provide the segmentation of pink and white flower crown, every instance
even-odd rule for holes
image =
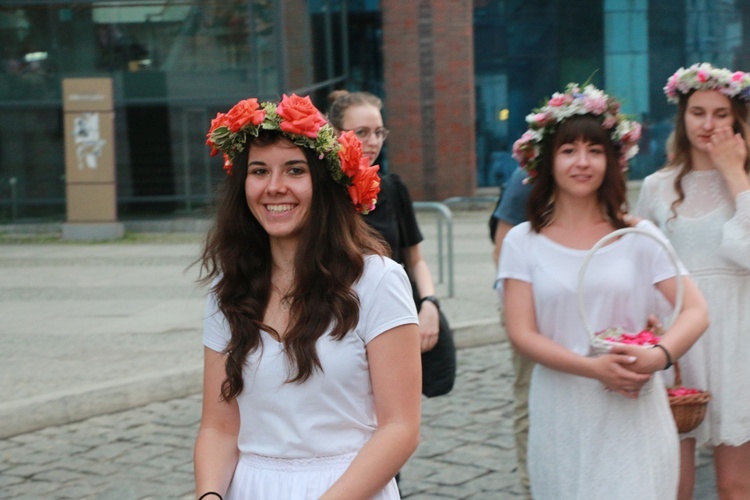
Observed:
[[[664,89],[668,102],[679,103],[679,94],[687,94],[694,90],[716,90],[730,98],[736,97],[745,101],[750,101],[750,73],[739,71],[734,71],[724,68],[717,68],[708,63],[697,63],[687,68],[681,67],[669,78]]]
[[[298,146],[307,148],[316,152],[319,158],[327,163],[331,175],[336,182],[347,188],[350,197],[358,212],[365,214],[374,210],[380,188],[379,165],[370,166],[369,161],[363,154],[361,143],[353,131],[347,131],[337,137],[333,128],[313,104],[308,96],[302,97],[293,94],[283,97],[278,105],[272,102],[259,102],[255,97],[240,101],[226,113],[218,113],[211,123],[206,142],[211,148],[211,157],[222,152],[224,159],[224,168],[230,175],[235,157],[244,150],[251,137],[257,137],[261,130],[280,131],[282,135]]]
[[[564,92],[555,93],[542,107],[534,109],[526,118],[529,128],[513,145],[513,156],[528,173],[527,182],[532,180],[536,176],[544,139],[550,134],[554,133],[558,125],[569,118],[578,115],[591,115],[599,117],[603,128],[608,131],[614,144],[619,147],[620,163],[623,170],[627,170],[627,163],[638,151],[637,143],[641,135],[641,127],[638,122],[630,120],[620,112],[620,103],[615,99],[593,85],[589,84],[582,88],[576,83],[569,83]]]

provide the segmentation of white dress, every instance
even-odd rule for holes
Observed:
[[[673,185],[679,168],[662,170],[647,177],[643,183],[636,211],[638,215],[654,221],[668,237],[708,302],[710,325],[707,331],[680,361],[684,385],[710,390],[712,394],[704,423],[688,435],[697,438],[698,443],[723,444],[736,446],[750,441],[750,191],[745,191],[733,199],[719,171],[691,171],[682,180],[686,200],[677,207],[677,217],[673,218],[670,206],[677,197]]]
[[[528,464],[533,498],[545,499],[587,500],[605,498],[631,498],[659,500],[676,497],[679,468],[678,437],[661,374],[657,372],[635,401],[607,391],[599,381],[552,370],[537,364],[532,375],[529,399],[530,428],[528,446]],[[649,237],[630,233],[597,251],[588,266],[583,287],[587,314],[594,332],[613,326],[620,326],[631,332],[640,331],[645,326],[648,314],[659,313],[665,301],[653,284],[675,276],[676,271],[664,249]],[[527,222],[514,227],[503,242],[498,279],[511,278],[532,283],[537,327],[541,334],[581,355],[588,355],[589,337],[579,316],[576,297],[577,274],[588,251],[565,247],[532,230]],[[664,238],[650,221],[642,221],[638,226]]]
[[[303,383],[284,383],[289,374],[287,358],[280,343],[263,331],[262,348],[249,356],[244,371],[244,390],[237,398],[241,420],[238,443],[241,456],[225,499],[317,499],[338,479],[378,427],[365,345],[381,334],[399,325],[419,323],[408,279],[402,267],[386,257],[367,256],[362,278],[353,286],[360,300],[360,317],[356,327],[339,342],[324,334],[315,345],[324,371],[317,371]],[[204,345],[220,353],[226,347],[230,334],[225,318],[217,308],[214,295],[209,294],[204,325]],[[399,499],[398,489],[393,479],[375,498],[382,500]]]

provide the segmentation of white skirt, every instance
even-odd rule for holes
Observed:
[[[357,453],[306,459],[287,459],[248,454],[242,454],[238,462],[231,484],[224,498],[228,500],[260,500],[273,499],[296,500],[315,500],[325,493],[341,476],[353,460]],[[372,499],[381,500],[400,500],[400,495],[394,478]]]
[[[683,437],[696,438],[699,444],[739,446],[750,441],[750,363],[746,360],[750,349],[750,318],[747,301],[750,296],[750,274],[746,273],[735,276],[722,275],[708,276],[697,273],[692,275],[708,302],[710,317],[710,325],[706,331],[680,360],[680,366],[684,386],[710,390],[712,396],[707,408],[705,420],[698,428]]]
[[[533,373],[529,400],[530,428],[528,447],[528,464],[533,498],[574,500],[635,498],[646,500],[675,499],[677,494],[679,467],[679,451],[678,436],[661,375],[657,372],[635,401],[613,392],[608,392],[599,381],[559,372],[537,365]]]

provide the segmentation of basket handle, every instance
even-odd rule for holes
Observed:
[[[650,237],[659,243],[667,252],[669,257],[677,272],[677,288],[674,309],[672,314],[668,321],[668,325],[671,325],[676,319],[682,308],[684,293],[684,286],[682,276],[680,272],[679,260],[672,247],[652,233],[636,227],[626,227],[614,231],[604,236],[590,249],[583,262],[578,274],[577,293],[577,298],[579,313],[586,331],[591,339],[595,338],[595,333],[592,329],[585,311],[583,295],[583,284],[585,273],[589,263],[595,252],[612,240],[622,235],[630,233],[637,233]]]

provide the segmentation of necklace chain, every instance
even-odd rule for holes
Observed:
[[[280,296],[280,304],[283,309],[289,309],[292,299],[288,295],[288,290],[286,294],[271,280],[271,286],[274,291]]]

